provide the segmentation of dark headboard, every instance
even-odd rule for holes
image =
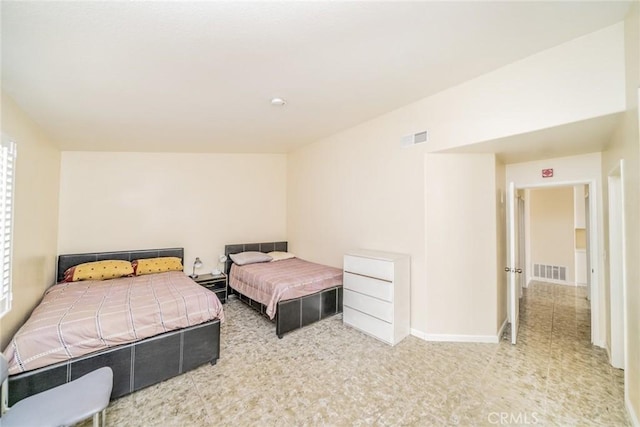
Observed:
[[[225,274],[229,274],[229,272],[233,263],[228,255],[248,251],[255,251],[267,253],[274,251],[279,251],[286,252],[288,249],[288,244],[285,240],[284,242],[251,243],[225,245],[225,255],[227,256],[227,260],[225,264]]]
[[[71,267],[82,263],[105,260],[123,260],[132,261],[138,259],[142,259],[160,257],[178,257],[183,261],[184,253],[184,248],[165,248],[161,249],[137,250],[76,254],[66,254],[58,256],[57,271],[57,282],[63,281],[64,276],[64,272]]]

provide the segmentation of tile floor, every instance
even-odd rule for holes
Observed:
[[[604,351],[590,345],[589,312],[584,289],[536,282],[527,290],[522,301],[519,344],[512,346],[504,339],[500,344],[448,343],[426,342],[411,336],[392,348],[343,325],[339,315],[277,339],[274,326],[235,299],[224,305],[227,319],[222,329],[221,358],[216,366],[206,366],[112,402],[107,411],[109,426],[246,426],[445,425],[579,425],[630,426],[624,410],[622,371],[611,368]]]

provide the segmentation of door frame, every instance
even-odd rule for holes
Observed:
[[[592,197],[589,193],[588,187],[586,192],[585,190],[585,214],[586,246],[586,253],[589,254],[591,250],[591,243],[590,239],[591,231],[590,226],[593,220],[591,217],[591,213],[590,202]],[[593,269],[590,257],[586,255],[587,278],[587,282],[588,298],[591,302],[591,275],[590,273]]]
[[[518,240],[518,259],[517,264],[522,271],[519,275],[519,297],[523,298],[523,290],[527,285],[527,275],[529,274],[529,270],[527,266],[527,256],[526,239],[527,235],[526,230],[525,205],[525,199],[517,193],[517,202],[518,206],[516,219],[518,222],[517,226],[518,230],[517,234]]]
[[[548,184],[541,183],[529,184],[514,181],[516,191],[519,190],[535,189],[581,185],[587,185],[590,197],[589,200],[590,221],[589,226],[589,252],[587,255],[589,259],[591,267],[591,271],[587,273],[590,279],[591,286],[589,290],[590,296],[591,320],[591,342],[596,345],[602,347],[606,346],[602,339],[600,327],[600,320],[602,315],[599,308],[600,300],[601,277],[599,257],[600,246],[598,230],[598,224],[600,220],[600,216],[597,203],[598,199],[597,188],[597,183],[595,179],[584,179],[586,180],[564,181],[553,182]],[[510,219],[507,214],[506,222],[507,231],[509,228],[509,223]],[[510,307],[507,306],[507,313]]]
[[[620,160],[618,164],[610,170],[607,176],[608,200],[609,254],[608,261],[609,267],[610,311],[610,341],[609,358],[612,366],[627,371],[627,354],[626,293],[627,280],[626,267],[626,251],[624,203],[624,160]],[[613,274],[620,268],[619,277]],[[615,223],[618,227],[610,227]],[[621,306],[622,310],[615,310]]]
[[[511,344],[516,345],[519,325],[519,305],[522,291],[517,271],[523,272],[518,265],[520,259],[519,252],[520,240],[518,234],[520,222],[520,217],[518,210],[520,206],[518,196],[518,192],[514,182],[507,183],[507,199],[506,204],[507,214],[506,216],[507,228],[506,236],[507,240],[507,257],[505,271],[508,274],[507,279],[507,307],[508,319],[511,325]]]

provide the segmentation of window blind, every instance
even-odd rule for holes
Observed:
[[[11,307],[12,291],[11,293],[12,265],[12,235],[14,219],[14,197],[15,175],[16,143],[2,135],[2,139],[0,157],[0,258],[1,268],[0,317],[9,311]]]

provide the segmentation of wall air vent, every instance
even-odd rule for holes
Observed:
[[[423,143],[427,141],[427,131],[423,131],[417,133],[405,136],[402,137],[401,141],[401,145],[402,147],[406,147],[421,143]]]
[[[566,282],[566,266],[558,266],[539,264],[533,264],[533,274],[534,278],[541,279],[545,279],[549,280]]]

